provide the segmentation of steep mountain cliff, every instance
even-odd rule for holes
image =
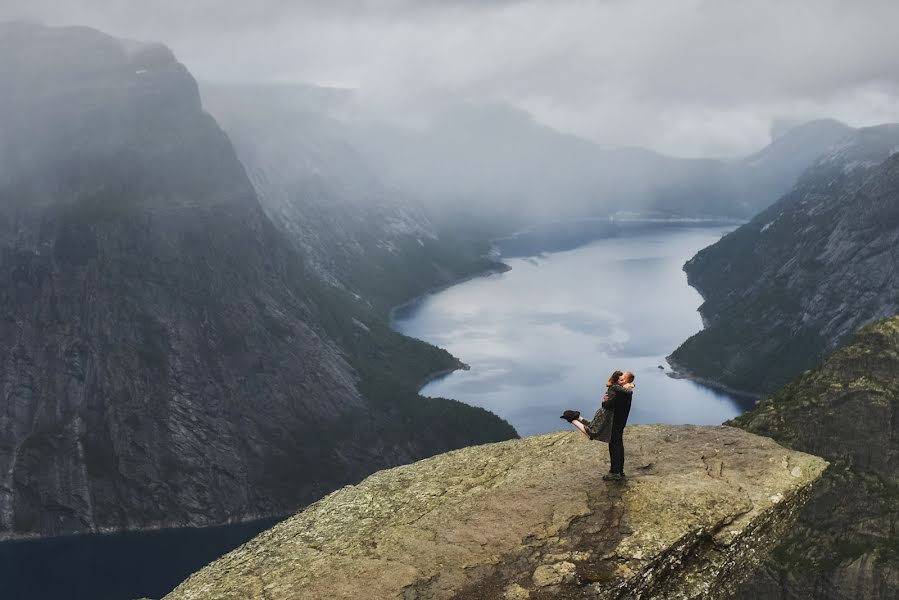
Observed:
[[[755,433],[769,436],[788,447],[820,455],[832,463],[801,514],[763,569],[743,588],[737,598],[748,600],[814,599],[819,600],[893,600],[899,590],[899,414],[899,316],[867,325],[817,368],[795,380],[753,410],[736,419],[733,424]]]
[[[54,28],[18,23],[0,25],[0,295],[0,538],[133,528],[213,524],[290,511],[372,471],[464,445],[513,437],[513,429],[489,413],[453,402],[418,399],[414,386],[431,371],[456,364],[447,353],[392,333],[354,299],[322,283],[267,218],[226,135],[202,108],[195,81],[164,46],[122,41],[86,28]]]
[[[700,310],[706,327],[685,342],[668,358],[676,369],[738,389],[761,393],[773,391],[816,363],[846,337],[867,322],[899,313],[899,279],[896,275],[896,252],[899,245],[899,156],[891,156],[899,147],[899,125],[889,125],[859,130],[805,172],[793,190],[754,219],[696,255],[685,266],[689,281],[705,298]]]
[[[486,239],[471,222],[464,231],[441,229],[432,220],[421,203],[397,189],[390,189],[375,171],[371,160],[356,147],[349,127],[329,114],[332,103],[341,106],[343,93],[310,86],[288,85],[204,85],[201,89],[205,107],[217,118],[232,140],[268,216],[303,253],[308,263],[321,277],[363,298],[384,315],[392,307],[429,289],[477,272],[503,267],[482,257],[489,249]]]
[[[561,432],[459,450],[402,467],[376,473],[358,485],[339,490],[197,572],[165,598],[169,600],[250,599],[461,599],[633,598],[713,600],[723,598],[746,577],[793,520],[827,465],[821,458],[783,449],[772,441],[728,427],[636,426],[627,428],[629,479],[619,484],[599,481],[608,461],[600,446],[573,432]]]

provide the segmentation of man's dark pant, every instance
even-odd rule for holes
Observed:
[[[623,474],[624,459],[623,432],[624,428],[613,427],[609,443],[609,450],[611,466],[610,471],[612,473]]]

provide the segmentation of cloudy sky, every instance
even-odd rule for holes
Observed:
[[[605,146],[637,145],[680,156],[730,156],[748,153],[768,142],[772,122],[790,122],[830,116],[858,126],[899,120],[899,1],[879,0],[319,0],[0,0],[0,19],[29,18],[52,24],[84,24],[121,36],[167,43],[200,80],[229,82],[304,82],[355,88],[365,105],[382,114],[398,117],[460,100],[509,102],[528,111],[548,125],[598,141]]]

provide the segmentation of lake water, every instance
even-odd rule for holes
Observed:
[[[160,598],[197,570],[275,524],[277,519],[268,519],[248,523],[199,529],[176,529],[103,535],[81,535],[45,540],[5,542],[0,544],[0,597],[4,600],[134,600],[141,597]]]
[[[743,412],[752,403],[683,379],[670,378],[664,357],[703,326],[697,310],[702,298],[689,286],[681,266],[693,255],[736,227],[732,225],[709,226],[633,224],[611,228],[607,223],[581,223],[573,230],[531,232],[502,242],[504,259],[512,270],[465,281],[394,312],[394,327],[403,333],[443,347],[472,367],[432,382],[422,389],[423,395],[452,398],[490,410],[510,422],[522,436],[554,431],[569,426],[558,418],[564,409],[578,409],[589,418],[598,407],[608,375],[615,369],[635,371],[636,385],[630,423],[675,423],[718,424]],[[586,243],[584,229],[595,228],[602,239]]]

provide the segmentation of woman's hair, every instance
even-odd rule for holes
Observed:
[[[635,375],[632,371],[628,371],[622,374],[626,377],[628,383],[632,383],[635,379]]]
[[[623,375],[622,371],[617,370],[613,372],[608,381],[607,384],[609,386],[613,385],[617,383],[619,378]]]

